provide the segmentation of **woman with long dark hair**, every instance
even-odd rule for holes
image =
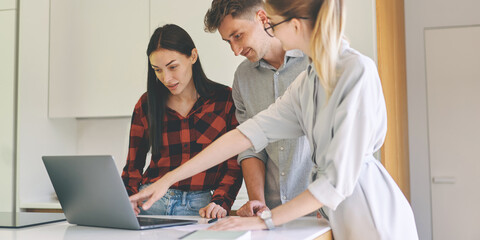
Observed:
[[[134,109],[131,125],[128,157],[122,175],[129,196],[150,185],[170,171],[182,165],[227,131],[234,129],[238,125],[235,115],[235,109],[230,88],[212,81],[207,78],[201,66],[197,50],[191,38],[186,31],[177,25],[168,24],[156,29],[151,38],[147,48],[148,66],[147,92],[143,94]],[[241,185],[242,180],[241,171],[234,157],[229,160],[184,180],[172,184],[165,196],[157,201],[147,210],[141,208],[142,202],[131,202],[137,214],[168,215],[199,215],[210,218],[218,218],[226,216],[231,207]],[[144,171],[148,151],[152,151],[149,167]]]

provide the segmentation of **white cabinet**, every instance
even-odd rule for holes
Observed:
[[[16,0],[4,0],[0,1],[0,10],[11,10],[16,9]]]
[[[0,110],[1,114],[0,123],[0,188],[2,192],[2,197],[0,197],[0,212],[11,212],[14,207],[14,158],[15,136],[15,107],[16,103],[15,96],[16,87],[15,73],[16,19],[16,10],[0,11],[0,82]]]
[[[211,0],[180,0],[167,4],[161,0],[144,1],[112,0],[98,2],[94,0],[72,1],[52,0],[50,11],[49,106],[49,116],[53,118],[71,117],[76,118],[130,116],[135,102],[146,89],[147,58],[145,52],[149,38],[154,29],[167,23],[174,23],[184,28],[192,37],[197,47],[204,68],[208,77],[215,81],[231,86],[235,69],[244,58],[234,56],[227,43],[223,41],[218,33],[204,33],[204,16],[211,3]],[[352,41],[352,46],[376,60],[374,0],[350,1],[346,4],[359,11],[352,11],[347,22],[347,35]]]
[[[167,23],[174,23],[186,29],[193,39],[199,51],[200,59],[208,77],[215,81],[228,85],[232,84],[234,71],[243,58],[234,56],[227,44],[216,34],[203,32],[203,17],[210,5],[211,0],[194,1],[186,0],[178,1],[167,4],[163,1],[146,1],[112,0],[99,2],[94,0],[80,1],[70,1],[52,0],[50,14],[50,41],[49,116],[53,118],[77,118],[130,116],[134,106],[142,93],[146,91],[147,57],[145,53],[150,36],[154,29]]]
[[[98,1],[94,0],[70,1],[52,0],[50,11],[50,49],[49,102],[49,114],[50,118],[67,117],[97,117],[130,116],[137,100],[146,89],[147,57],[145,53],[149,38],[149,1],[113,0]]]

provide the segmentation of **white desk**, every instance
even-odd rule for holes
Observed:
[[[5,240],[29,240],[33,239],[64,240],[94,240],[101,239],[124,240],[176,239],[188,233],[193,225],[189,228],[186,226],[145,230],[128,230],[104,228],[79,226],[70,224],[67,221],[16,229],[10,229],[0,228],[0,239]],[[288,240],[293,239],[297,240],[306,239],[331,239],[331,232],[327,222],[321,219],[314,217],[304,217],[278,227],[274,230],[270,231],[265,230],[261,231],[252,231],[252,239],[257,239]],[[209,224],[199,224],[198,228],[207,228]],[[179,217],[186,219],[201,219],[198,217]]]

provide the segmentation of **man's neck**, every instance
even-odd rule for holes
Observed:
[[[269,51],[267,53],[263,58],[263,60],[267,62],[275,68],[278,69],[281,67],[284,62],[285,55],[285,51],[284,51],[280,41],[276,38],[272,38],[272,42],[271,42]]]

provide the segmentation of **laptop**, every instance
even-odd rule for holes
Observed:
[[[128,195],[122,180],[119,174],[112,156],[43,156],[42,158],[47,171],[67,220],[71,224],[100,227],[118,228],[125,229],[147,229],[191,224],[198,223],[194,220],[161,218],[136,217],[129,200]]]

